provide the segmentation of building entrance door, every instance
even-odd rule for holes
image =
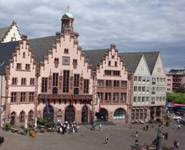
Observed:
[[[43,115],[43,119],[48,121],[49,122],[54,122],[54,111],[53,107],[49,105],[48,108],[49,106],[49,114],[47,111],[47,107],[44,108]]]
[[[84,123],[88,123],[88,107],[86,106],[85,105],[82,109],[82,122]]]
[[[14,111],[12,114],[11,112],[11,119],[10,123],[12,126],[15,125],[15,119],[16,115]]]
[[[101,111],[98,113],[96,113],[97,119],[97,121],[108,121],[108,111],[106,109],[102,108],[101,107]]]
[[[72,105],[70,105],[66,108],[65,113],[65,121],[68,121],[69,123],[75,121],[75,113]]]

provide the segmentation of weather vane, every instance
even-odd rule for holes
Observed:
[[[69,4],[67,7],[67,12],[69,12],[70,8]]]

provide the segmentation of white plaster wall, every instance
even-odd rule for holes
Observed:
[[[139,63],[134,74],[134,76],[149,77],[150,77],[150,73],[145,57],[144,58],[144,54],[141,58]],[[150,89],[149,92],[143,92],[135,91],[137,92],[132,91],[134,92],[133,96],[139,97],[137,96],[143,97],[141,96],[147,97],[145,96],[150,97]],[[133,106],[148,106],[150,103],[150,101],[146,102],[146,98],[144,103],[143,101],[142,103],[142,98],[140,102],[136,101],[138,102],[134,102],[133,100]],[[150,82],[136,81],[134,81],[134,86],[146,86],[144,87],[149,86],[150,88]]]
[[[21,40],[21,36],[16,25],[13,25],[9,32],[8,33],[5,38],[2,42],[3,43],[12,41],[12,37],[16,38],[16,41],[20,41]]]

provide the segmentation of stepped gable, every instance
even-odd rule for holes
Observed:
[[[30,43],[30,49],[32,50],[35,61],[36,62],[39,67],[40,65],[40,63],[44,61],[44,57],[47,56],[48,56],[48,51],[52,49],[52,45],[56,44],[56,42],[57,36],[47,36],[49,37],[44,37],[33,39],[28,40],[28,43]]]
[[[19,46],[19,42],[15,41],[17,42],[2,43],[0,45],[0,49],[1,53],[0,58],[0,74],[3,75],[5,74],[5,70],[6,66],[9,66],[9,62],[12,58],[13,53],[16,53],[16,47]]]
[[[89,64],[92,66],[92,70],[95,71],[96,71],[96,67],[100,66],[99,65],[99,64],[106,55],[106,53],[110,50],[108,49],[100,49],[98,50],[83,50],[84,55],[85,53],[85,58],[88,59]]]
[[[0,28],[0,43],[2,41],[6,33],[9,29],[9,27],[4,27],[6,28]]]

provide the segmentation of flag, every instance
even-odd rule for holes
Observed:
[[[101,109],[101,106],[99,96],[97,94],[97,111],[95,112],[99,113]]]
[[[71,99],[72,103],[73,111],[75,114],[75,108],[73,104],[73,95],[71,95]]]
[[[48,102],[44,93],[44,100],[46,105],[47,113],[50,114],[48,103]]]

